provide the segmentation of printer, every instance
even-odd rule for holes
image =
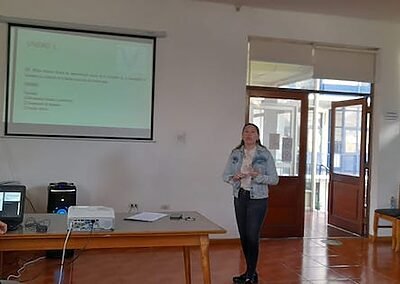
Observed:
[[[109,231],[114,230],[115,222],[115,216],[114,209],[109,207],[99,206],[70,206],[68,210],[67,221],[67,227],[73,231],[87,232],[94,231]]]

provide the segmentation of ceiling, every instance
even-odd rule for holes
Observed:
[[[238,9],[245,6],[281,10],[312,13],[350,17],[392,22],[400,23],[400,0],[319,0],[197,0],[199,1],[203,1],[223,3],[232,5]]]

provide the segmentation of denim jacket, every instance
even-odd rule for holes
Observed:
[[[279,180],[276,169],[274,159],[269,150],[264,147],[257,145],[256,148],[252,163],[252,167],[260,173],[260,174],[252,178],[251,182],[250,197],[252,199],[260,199],[268,197],[268,185],[276,185]],[[244,146],[241,147],[232,151],[230,155],[223,174],[223,180],[233,186],[233,195],[237,197],[241,185],[241,181],[233,181],[233,176],[241,170],[244,154]]]

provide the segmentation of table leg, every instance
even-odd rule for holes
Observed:
[[[392,228],[392,249],[395,250],[397,246],[396,247],[397,235],[397,222],[398,224],[397,220],[395,220],[391,223],[393,223]]]
[[[208,235],[204,235],[206,236],[200,236],[200,245],[201,261],[203,273],[203,276],[204,284],[211,284],[210,266],[209,257],[209,239]]]
[[[396,222],[397,223],[396,228],[396,246],[395,251],[398,252],[400,251],[400,219],[397,219]]]
[[[377,239],[378,230],[379,220],[379,215],[376,213],[374,213],[374,217],[373,232],[373,241],[374,243]]]
[[[3,251],[0,251],[0,278],[3,277],[3,262],[4,260]]]
[[[190,284],[191,282],[191,269],[190,252],[190,248],[186,246],[184,248],[183,246],[184,258],[185,276],[186,284]]]
[[[69,283],[72,284],[73,282],[73,276],[74,268],[74,264],[73,261],[70,265],[69,270],[70,274],[69,272]],[[73,260],[73,257],[72,258]]]

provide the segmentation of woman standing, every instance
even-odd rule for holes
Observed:
[[[231,151],[223,176],[224,181],[232,185],[233,189],[235,214],[243,252],[245,257],[247,269],[246,272],[238,276],[233,277],[233,282],[251,284],[258,283],[258,276],[256,270],[258,258],[260,234],[262,225],[268,208],[268,185],[274,185],[278,183],[279,179],[277,174],[274,160],[268,149],[262,145],[259,139],[259,130],[257,126],[251,123],[246,123],[242,130],[242,139],[240,144]]]

